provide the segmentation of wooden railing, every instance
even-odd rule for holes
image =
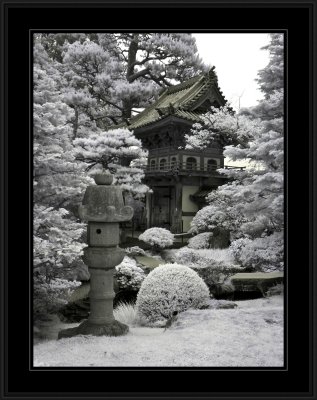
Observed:
[[[225,167],[224,165],[224,169],[235,169],[243,171],[246,167],[236,166],[230,166],[226,165]]]
[[[145,167],[145,173],[173,173],[175,174],[185,172],[206,172],[210,173],[217,172],[218,166],[212,164],[202,165],[194,163],[185,162],[179,163],[181,162],[175,162],[154,163]],[[246,167],[225,166],[224,169],[237,169],[242,170]]]
[[[178,153],[195,154],[200,154],[202,150],[194,149],[186,149],[181,146],[173,145],[175,146],[169,146],[154,148],[148,148],[150,156],[162,155],[166,155]],[[207,148],[205,149],[204,150],[204,154],[210,155],[219,156],[220,152],[220,150],[219,149],[211,148]]]

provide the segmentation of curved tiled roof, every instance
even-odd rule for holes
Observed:
[[[199,75],[188,80],[180,84],[172,86],[161,91],[160,95],[156,102],[155,102],[130,120],[129,129],[134,129],[146,126],[172,115],[194,122],[200,122],[200,113],[195,111],[195,105],[206,92],[212,88],[214,88],[225,104],[226,101],[218,86],[217,77],[213,67],[208,73]]]

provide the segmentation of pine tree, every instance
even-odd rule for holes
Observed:
[[[33,109],[34,167],[33,171],[34,179],[34,206],[33,210],[34,252],[34,318],[42,318],[44,314],[57,308],[60,304],[60,298],[66,298],[71,289],[77,285],[64,279],[69,266],[80,258],[84,245],[80,239],[84,230],[84,225],[79,223],[68,208],[79,203],[84,189],[91,181],[84,172],[85,164],[81,162],[74,162],[72,151],[71,135],[72,131],[67,121],[74,112],[63,100],[59,87],[60,75],[55,62],[50,59],[45,50],[38,40],[34,42],[34,100]]]
[[[265,98],[253,108],[242,110],[237,118],[238,123],[242,119],[243,124],[238,124],[236,129],[231,132],[227,129],[227,135],[233,138],[232,144],[225,147],[224,155],[234,160],[248,159],[254,166],[242,171],[221,170],[229,177],[235,179],[209,194],[208,199],[210,205],[199,211],[193,220],[192,225],[192,230],[201,231],[211,229],[218,224],[231,230],[232,239],[240,239],[232,244],[237,259],[250,267],[263,270],[278,269],[283,267],[284,196],[283,167],[284,153],[283,92],[283,73],[284,69],[283,50],[283,36],[279,34],[272,34],[270,43],[267,47],[270,53],[270,63],[260,72],[258,81]],[[232,115],[225,120],[219,121],[219,125],[223,127],[232,122]],[[190,145],[196,142],[200,143],[200,139],[194,131],[195,138],[191,139]],[[203,141],[208,136],[208,131],[202,134]],[[242,137],[247,138],[246,142],[238,139]],[[209,134],[213,138],[214,133]]]
[[[74,136],[81,136],[80,127],[88,127],[94,130],[94,124],[102,130],[109,125],[115,125],[131,118],[133,112],[150,104],[162,88],[182,81],[206,69],[198,56],[194,38],[190,34],[162,33],[122,33],[118,34],[99,34],[94,37],[88,36],[85,41],[81,36],[76,42],[70,35],[71,44],[64,35],[64,42],[60,51],[62,55],[62,67],[68,84],[65,90],[69,105],[75,109],[74,130]],[[49,36],[50,44],[53,39]]]
[[[115,96],[122,108],[122,115],[123,119],[130,118],[134,107],[145,107],[152,101],[158,90],[165,87],[187,79],[206,68],[198,55],[194,37],[190,34],[180,33],[122,33],[114,35],[98,34],[100,44],[104,49],[109,50],[122,63],[124,74],[120,83],[115,90]]]
[[[142,167],[146,162],[147,152],[141,149],[141,141],[135,138],[132,132],[125,128],[119,128],[103,132],[91,134],[88,138],[77,138],[74,142],[75,147],[74,152],[75,158],[88,164],[87,170],[91,170],[93,174],[100,170],[106,169],[114,174],[114,183],[120,186],[124,191],[132,193],[137,196],[142,197],[150,189],[141,182],[144,177],[144,171]]]

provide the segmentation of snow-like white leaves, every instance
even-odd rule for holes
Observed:
[[[81,283],[77,281],[70,281],[63,279],[58,278],[54,278],[47,282],[43,276],[40,275],[35,277],[34,282],[34,292],[33,310],[34,314],[33,316],[35,321],[39,319],[44,318],[49,314],[56,313],[59,309],[67,304],[72,293],[75,289],[81,285]]]
[[[34,290],[34,310],[36,318],[50,312],[55,312],[66,303],[71,292],[80,283],[73,283],[63,279],[69,274],[67,269],[71,267],[75,269],[75,264],[81,257],[84,244],[81,238],[86,227],[76,219],[70,211],[66,209],[79,203],[85,188],[93,182],[83,171],[88,166],[84,163],[74,160],[72,140],[73,131],[69,122],[74,116],[74,110],[65,103],[61,88],[63,81],[57,62],[49,58],[43,46],[35,39],[34,52],[34,81],[33,130],[34,143],[33,150],[34,201],[33,218],[34,236],[33,240]]]
[[[100,160],[100,164],[104,160],[104,166],[107,167],[107,163],[119,158],[126,157],[133,159],[144,156],[144,152],[141,148],[141,141],[135,138],[132,132],[127,129],[119,128],[120,129],[109,130],[109,131],[93,134],[86,138],[79,138],[74,140],[74,144],[76,147],[76,155],[88,160]]]
[[[56,62],[50,59],[41,44],[36,42],[34,48],[35,61],[34,68],[34,94],[33,117],[34,157],[34,181],[36,188],[34,192],[34,201],[56,207],[59,204],[66,206],[72,201],[78,203],[85,187],[92,182],[89,177],[85,176],[84,169],[88,166],[83,163],[74,161],[72,138],[73,132],[69,121],[74,117],[74,110],[65,103],[61,90],[61,84],[62,78]]]
[[[212,233],[210,232],[203,232],[205,233],[201,233],[189,239],[188,243],[188,247],[194,249],[208,249],[210,246],[210,239],[212,235]]]
[[[234,114],[228,105],[219,108],[211,107],[209,112],[208,112],[202,116],[202,123],[197,123],[193,125],[190,134],[185,135],[186,143],[186,148],[191,149],[195,148],[202,149],[206,147],[218,145],[231,145],[238,146],[242,150],[248,147],[249,140],[260,133],[261,127],[258,119],[251,120],[247,116]],[[234,157],[228,154],[230,158]]]
[[[230,248],[236,259],[240,263],[245,267],[251,268],[257,271],[263,272],[282,271],[284,267],[284,238],[282,232],[276,232],[271,235],[254,239],[255,240],[239,239],[231,244]]]
[[[232,268],[235,261],[228,249],[194,249],[189,247],[183,247],[176,252],[176,260],[180,263],[192,267],[211,267],[223,270]]]
[[[36,204],[34,207],[33,223],[34,237],[34,258],[33,260],[35,268],[50,265],[54,268],[63,266],[71,263],[84,253],[82,251],[86,244],[79,241],[85,229],[85,225],[74,220],[67,218],[69,212],[62,208],[55,210],[51,207]]]
[[[220,172],[235,180],[221,186],[215,191],[211,192],[207,198],[210,204],[198,212],[192,222],[192,232],[203,232],[213,229],[216,225],[231,230],[231,240],[238,239],[231,244],[231,249],[237,261],[246,267],[262,271],[278,270],[283,268],[284,190],[284,140],[283,103],[284,99],[283,88],[283,37],[279,34],[272,34],[269,47],[271,59],[267,67],[259,72],[259,83],[265,97],[254,107],[248,110],[241,110],[239,115],[235,116],[215,110],[208,114],[209,121],[205,121],[205,126],[195,126],[193,132],[193,136],[188,138],[189,144],[202,148],[211,143],[217,136],[218,131],[236,140],[231,142],[227,140],[224,155],[234,160],[241,160],[246,158],[254,163],[258,167],[242,171],[227,170],[223,169]],[[241,138],[247,139],[244,143]]]
[[[138,107],[145,107],[154,99],[161,87],[173,83],[173,80],[183,80],[204,69],[204,65],[197,55],[195,40],[190,34],[156,34],[148,33],[140,34],[136,33],[132,34],[128,33],[112,34],[103,33],[84,41],[82,37],[70,44],[66,42],[63,47],[63,56],[61,68],[64,77],[67,82],[64,91],[66,101],[75,108],[79,115],[85,114],[97,123],[98,129],[120,122],[131,114],[131,109]],[[89,120],[86,127],[90,127]],[[80,132],[80,136],[85,136]]]
[[[233,160],[247,159],[256,166],[243,171],[226,170],[222,168],[220,172],[235,180],[219,187],[208,196],[210,205],[200,210],[194,218],[192,224],[192,230],[198,232],[209,230],[218,225],[222,226],[230,230],[232,239],[247,235],[252,238],[282,231],[284,224],[283,210],[284,170],[283,82],[283,42],[282,35],[274,34],[268,47],[271,53],[271,59],[269,65],[259,73],[261,88],[265,95],[264,100],[260,101],[257,106],[248,110],[244,109],[236,116],[223,110],[214,110],[206,115],[205,124],[193,128],[193,136],[187,138],[190,145],[202,148],[212,143],[212,140],[217,139],[218,132],[225,137],[227,145],[223,154]]]
[[[88,163],[91,167],[111,169],[114,174],[114,184],[120,185],[122,189],[133,193],[142,197],[150,188],[141,182],[144,177],[144,172],[143,168],[137,168],[142,165],[147,156],[147,151],[142,149],[140,140],[136,139],[132,132],[124,128],[119,128],[103,132],[93,133],[88,137],[75,139],[73,143],[75,144],[74,155],[76,159]],[[91,173],[96,172],[92,168]]]
[[[229,289],[232,290],[231,285],[228,280],[230,276],[231,276],[238,272],[242,272],[244,270],[236,261],[228,249],[193,249],[188,247],[184,247],[177,251],[175,255],[178,262],[191,268],[202,278],[209,288],[212,294],[218,294],[225,290]]]
[[[174,240],[174,236],[171,232],[164,228],[154,227],[148,229],[139,236],[139,240],[141,240],[150,245],[154,247],[161,248],[165,248],[173,245]]]
[[[137,266],[136,261],[132,258],[125,256],[123,260],[120,264],[115,267],[115,277],[117,280],[120,289],[133,290],[135,291],[139,289],[142,283],[145,278],[145,273],[141,268]]]
[[[150,323],[154,323],[158,321],[163,321],[171,317],[174,311],[182,312],[190,308],[201,308],[207,305],[209,297],[209,292],[208,288],[202,279],[193,270],[186,266],[177,264],[166,264],[156,268],[150,272],[143,282],[141,288],[138,293],[136,305],[138,310],[139,315]]]

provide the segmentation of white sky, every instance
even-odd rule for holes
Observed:
[[[192,35],[196,38],[197,47],[200,56],[206,64],[213,65],[218,77],[218,84],[224,95],[234,109],[237,110],[239,106],[239,97],[240,95],[240,107],[248,107],[256,105],[258,100],[262,98],[262,93],[258,90],[258,85],[256,81],[258,71],[266,66],[269,60],[268,51],[260,49],[269,43],[269,35],[264,33],[200,33]]]

